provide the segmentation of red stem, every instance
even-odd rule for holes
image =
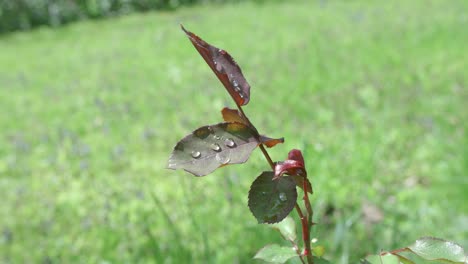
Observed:
[[[312,252],[311,248],[310,237],[310,227],[308,223],[308,216],[304,216],[301,209],[297,203],[296,203],[295,207],[297,212],[298,212],[301,222],[302,228],[302,233],[305,250],[304,249],[304,254],[307,258],[307,262],[310,264],[313,264]]]
[[[304,204],[305,205],[308,215],[308,225],[310,229],[314,223],[312,222],[313,212],[310,201],[308,196],[307,187],[307,183],[306,178],[307,180],[306,176],[303,182],[304,198],[303,196]]]
[[[313,225],[312,218],[313,213],[308,196],[307,189],[307,184],[306,186],[307,181],[304,180],[303,188],[305,193],[303,198],[305,206],[307,211],[307,215],[305,217],[302,211],[297,202],[296,203],[295,208],[299,215],[301,221],[302,229],[302,235],[305,249],[303,254],[306,256],[308,264],[313,264],[314,262],[312,256],[311,244],[310,237],[311,226]],[[260,135],[255,127],[250,121],[244,112],[240,104],[236,103],[237,107],[242,115],[246,120],[251,128],[255,131],[257,139],[260,142]],[[272,169],[274,170],[275,165],[271,158],[269,154],[262,143],[259,144],[260,149],[267,160]],[[302,263],[305,263],[301,255],[299,257]]]

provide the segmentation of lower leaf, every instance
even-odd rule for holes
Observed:
[[[291,211],[295,206],[297,199],[296,182],[290,177],[283,177],[273,180],[275,172],[269,171],[262,173],[252,184],[249,194],[249,199],[248,204],[251,211],[258,221],[260,223],[276,223],[282,221]]]
[[[297,254],[292,247],[285,247],[275,244],[270,244],[260,249],[254,257],[254,259],[258,259],[271,263],[284,263],[290,259],[298,256]]]

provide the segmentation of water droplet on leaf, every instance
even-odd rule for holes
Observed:
[[[279,199],[283,202],[287,201],[287,197],[285,193],[280,193],[279,195]]]
[[[236,146],[236,143],[231,139],[229,138],[225,140],[225,145],[228,147],[232,148]]]
[[[215,60],[215,67],[216,71],[218,71],[220,73],[224,73],[224,69],[222,65],[220,64],[218,64]]]
[[[201,152],[197,151],[192,151],[191,155],[193,158],[197,158],[196,159],[201,157]]]
[[[217,153],[216,155],[216,159],[219,163],[224,164],[225,164],[229,163],[230,159],[231,158],[227,155],[229,154],[223,153]]]
[[[217,152],[221,151],[221,147],[218,145],[220,144],[214,143],[212,144],[211,145],[211,149]]]

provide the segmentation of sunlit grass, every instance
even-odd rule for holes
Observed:
[[[267,243],[282,242],[279,235],[266,226],[258,225],[246,206],[249,184],[268,166],[261,154],[254,152],[247,165],[225,167],[206,177],[195,178],[184,172],[165,170],[167,158],[176,142],[195,128],[221,121],[219,110],[226,105],[234,106],[228,95],[178,27],[180,22],[213,44],[229,51],[241,66],[252,87],[251,102],[245,109],[261,132],[272,137],[285,137],[287,142],[270,151],[274,160],[284,159],[290,148],[302,148],[314,187],[313,201],[317,225],[313,235],[327,248],[327,256],[334,263],[354,263],[367,253],[404,246],[421,236],[432,235],[457,241],[466,247],[468,234],[466,125],[467,119],[468,19],[464,11],[468,6],[464,1],[401,1],[383,4],[361,2],[296,2],[285,4],[248,4],[188,8],[172,13],[150,13],[94,22],[82,22],[53,30],[44,28],[32,32],[7,35],[0,38],[0,129],[0,192],[3,200],[0,207],[0,263],[49,263],[249,263],[257,250]],[[369,208],[377,209],[383,217],[374,223],[367,213]]]

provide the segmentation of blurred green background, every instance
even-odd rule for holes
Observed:
[[[268,165],[259,151],[255,151],[246,165],[227,166],[206,177],[196,178],[184,172],[165,169],[168,157],[177,141],[197,127],[222,121],[219,111],[225,106],[235,107],[228,94],[179,28],[179,22],[212,44],[225,49],[237,60],[251,86],[251,101],[245,110],[262,134],[274,137],[285,137],[286,142],[269,151],[274,160],[283,160],[291,148],[302,148],[314,188],[313,203],[317,225],[312,234],[327,250],[326,256],[333,263],[355,263],[366,254],[405,246],[422,236],[432,235],[456,241],[464,247],[468,247],[468,138],[467,134],[468,108],[468,1],[314,1],[250,1],[201,4],[102,19],[81,21],[54,28],[39,26],[30,31],[0,35],[0,195],[0,263],[260,263],[251,259],[257,250],[269,243],[286,244],[277,232],[265,225],[259,225],[246,207],[249,185]]]

